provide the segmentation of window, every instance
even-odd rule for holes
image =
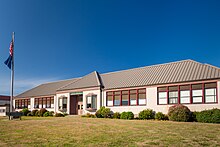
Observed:
[[[128,93],[130,92],[127,91],[122,91],[122,106],[126,106],[130,104],[128,103],[129,101],[129,97]]]
[[[113,93],[111,92],[107,92],[107,106],[113,106]]]
[[[217,103],[217,82],[213,82],[211,83],[206,83],[190,84],[186,85],[170,86],[158,87],[158,105],[161,104],[167,104],[167,91],[168,93],[168,100],[169,104],[192,104],[211,103]]]
[[[180,86],[180,103],[182,104],[186,104],[190,103],[190,85],[182,85],[184,86]]]
[[[202,103],[203,95],[202,84],[195,84],[193,85],[192,86],[192,102],[195,103]]]
[[[54,106],[54,98],[52,97],[46,97],[42,98],[35,98],[34,101],[34,108],[53,108]]]
[[[15,108],[17,109],[30,108],[30,99],[18,99],[20,100],[15,100]]]
[[[92,109],[97,109],[97,95],[90,95],[86,97],[87,108]]]
[[[158,104],[167,104],[167,87],[159,87],[158,90]]]
[[[130,105],[137,105],[137,90],[130,90]]]
[[[139,89],[138,92],[138,104],[141,105],[145,105],[146,103],[146,89]]]
[[[216,96],[216,92],[217,84],[215,83],[207,83],[209,84],[205,84],[205,102],[208,103],[213,103],[217,102]]]
[[[63,96],[59,98],[58,102],[59,110],[66,111],[67,107],[67,97]]]
[[[169,104],[177,104],[178,102],[178,86],[170,86],[172,87],[168,87],[169,93]]]
[[[142,89],[138,89],[124,90],[111,92],[107,92],[106,97],[106,105],[109,106],[127,106],[142,105],[146,105],[146,89],[144,88]]]
[[[120,106],[120,95],[115,95],[114,98],[114,106]]]

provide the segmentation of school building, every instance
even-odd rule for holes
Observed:
[[[132,111],[135,115],[136,114],[145,109],[152,109],[157,112],[167,113],[170,106],[177,104],[182,104],[187,106],[192,111],[198,111],[215,108],[220,108],[219,102],[220,72],[220,68],[207,64],[200,63],[192,60],[185,60],[180,61],[143,67],[107,73],[101,74],[96,71],[82,77],[42,84],[36,87],[18,95],[14,99],[14,108],[18,111],[24,108],[27,108],[31,110],[36,109],[45,108],[50,111],[59,112],[65,112],[71,115],[79,115],[89,113],[94,113],[102,106],[108,107],[114,112]]]

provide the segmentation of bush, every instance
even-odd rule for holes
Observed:
[[[93,114],[88,113],[85,115],[81,115],[81,117],[94,118],[95,118],[97,117]]]
[[[196,118],[198,122],[207,123],[220,123],[220,109],[214,108],[215,109],[200,111],[202,112],[197,113]]]
[[[49,116],[49,112],[48,111],[44,113],[43,116],[44,117],[48,117]]]
[[[23,115],[26,116],[27,116],[27,115],[30,111],[29,112],[28,108],[24,108],[21,112],[23,112]]]
[[[49,111],[49,116],[53,116],[54,115],[54,111]]]
[[[183,105],[173,105],[175,106],[171,106],[169,109],[168,114],[169,120],[174,121],[186,122],[189,121],[190,116],[190,112],[189,108]]]
[[[34,109],[36,110],[32,110],[31,112],[32,116],[35,116],[35,113],[39,110]]]
[[[192,122],[197,122],[196,116],[197,116],[199,112],[193,111],[195,112],[191,112],[190,115],[189,121]]]
[[[38,109],[35,113],[35,116],[39,116],[39,112]]]
[[[27,115],[28,116],[33,116],[30,111]]]
[[[61,113],[57,113],[56,112],[55,117],[63,117],[65,116]]]
[[[39,116],[43,116],[45,112],[46,112],[48,111],[44,108],[41,108],[39,111]]]
[[[130,119],[128,120],[134,119],[134,114],[133,113],[129,111],[130,112],[122,112],[120,118],[121,119]]]
[[[139,119],[154,119],[154,113],[152,109],[148,109],[141,111],[139,114]]]
[[[112,118],[112,114],[109,108],[101,107],[95,114],[97,118]]]
[[[119,112],[115,112],[113,115],[113,118],[116,119],[120,119],[121,114]]]
[[[160,120],[166,120],[166,115],[161,112],[157,112],[155,115],[155,119]]]

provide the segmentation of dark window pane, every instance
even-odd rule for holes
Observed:
[[[124,91],[122,91],[122,94],[128,94],[128,90]]]
[[[138,93],[146,93],[146,89],[140,89],[139,88]]]
[[[178,86],[171,86],[167,89],[169,89],[169,91],[177,91],[178,90]]]
[[[214,83],[209,83],[205,84],[205,88],[216,88],[217,87],[217,83],[216,82]]]
[[[190,90],[190,85],[182,85],[184,86],[180,86],[180,90]]]
[[[159,87],[158,90],[160,92],[166,91],[167,89],[167,87]]]
[[[118,91],[114,92],[114,95],[120,95],[121,93],[121,91]]]
[[[137,93],[137,90],[130,90],[130,94],[134,94]]]
[[[202,89],[202,84],[195,84],[193,85],[192,86],[193,91],[195,89]]]

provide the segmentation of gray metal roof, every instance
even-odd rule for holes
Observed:
[[[129,87],[144,86],[151,85],[155,85],[180,82],[193,81],[203,80],[214,79],[220,78],[220,68],[211,65],[205,64],[200,63],[192,60],[184,60],[182,61],[174,62],[163,64],[143,67],[120,71],[102,74],[100,75],[105,88],[106,89],[122,88]]]
[[[56,90],[61,87],[75,81],[79,80],[81,78],[77,78],[73,79],[65,80],[61,81],[53,82],[42,84],[34,88],[24,92],[25,93],[22,93],[16,96],[16,98],[24,98],[28,97],[43,96],[56,95]]]
[[[64,87],[58,89],[58,91],[68,90],[75,89],[83,88],[96,87],[101,86],[101,84],[98,72],[95,71],[87,75],[76,81],[70,83],[65,86],[62,86]]]

